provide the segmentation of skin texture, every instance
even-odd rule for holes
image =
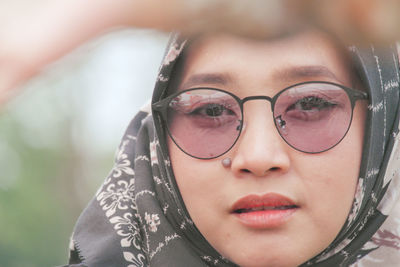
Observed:
[[[354,110],[353,122],[348,133],[342,142],[331,150],[317,154],[308,154],[297,151],[287,145],[278,133],[274,125],[269,102],[263,101],[250,101],[245,104],[244,111],[245,128],[236,144],[227,154],[213,160],[201,160],[190,157],[178,149],[170,139],[168,143],[172,165],[181,194],[191,217],[200,231],[217,251],[240,266],[297,266],[318,254],[332,242],[344,224],[351,207],[357,182],[361,157],[365,116],[366,101],[358,101]],[[342,50],[338,49],[324,34],[313,32],[307,32],[292,36],[268,41],[253,40],[226,35],[219,35],[201,39],[192,45],[185,60],[178,90],[202,86],[219,88],[232,92],[241,98],[253,95],[265,95],[272,96],[287,86],[300,82],[318,80],[336,82],[353,88],[355,77]],[[276,193],[291,199],[299,206],[296,212],[283,223],[267,229],[255,229],[242,224],[231,211],[233,205],[238,199],[251,194],[262,195],[267,193]],[[303,72],[296,76],[289,70],[305,66],[322,66],[333,74]],[[190,82],[192,76],[205,73],[222,75],[229,78],[224,81],[200,81]],[[231,167],[223,167],[221,160],[228,157],[232,159]]]

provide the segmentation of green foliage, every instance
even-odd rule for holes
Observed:
[[[85,156],[74,142],[72,136],[73,120],[76,119],[73,111],[69,114],[61,112],[54,106],[54,102],[45,97],[39,105],[47,105],[47,111],[56,113],[56,122],[49,123],[48,127],[39,134],[32,131],[26,125],[26,119],[38,117],[40,125],[40,114],[30,113],[22,121],[17,114],[23,105],[27,105],[33,98],[27,97],[14,108],[0,116],[0,261],[0,267],[6,267],[55,266],[67,263],[69,237],[72,232],[74,224],[84,206],[94,194],[97,187],[112,165],[112,152],[105,155],[98,155],[92,163],[87,163]],[[47,139],[56,139],[46,144],[38,141]],[[88,185],[88,179],[96,176],[92,183]],[[92,172],[86,170],[91,168]]]

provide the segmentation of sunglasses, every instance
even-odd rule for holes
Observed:
[[[307,153],[321,153],[334,147],[344,138],[350,127],[353,115],[353,111],[356,101],[368,99],[368,93],[346,87],[336,83],[320,81],[311,81],[295,84],[282,90],[272,97],[266,96],[250,96],[242,99],[227,91],[214,88],[195,88],[177,92],[153,104],[153,110],[159,113],[167,129],[169,135],[180,150],[192,157],[200,159],[210,159],[218,157],[228,152],[238,140],[243,128],[243,106],[247,101],[256,100],[266,100],[270,102],[275,126],[280,135],[288,145],[299,151]]]

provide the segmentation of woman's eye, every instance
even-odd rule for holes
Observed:
[[[193,110],[190,114],[201,115],[205,115],[211,117],[218,117],[224,115],[232,115],[233,113],[233,111],[228,109],[224,106],[220,104],[211,103],[213,104],[208,104],[197,108]]]
[[[302,98],[301,98],[296,101],[288,106],[285,111],[285,121],[286,123],[289,119],[293,119],[299,121],[303,121],[314,122],[325,119],[333,115],[340,110],[336,108],[341,105],[336,102],[317,96],[307,96]]]
[[[305,111],[318,111],[322,110],[336,106],[336,103],[331,102],[320,97],[314,96],[309,96],[300,99],[288,107],[286,111],[294,110]]]

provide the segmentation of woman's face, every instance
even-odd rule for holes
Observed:
[[[365,103],[358,101],[355,108],[352,124],[344,140],[331,150],[317,154],[308,154],[297,151],[286,144],[279,134],[274,124],[269,101],[247,101],[244,106],[245,127],[234,147],[226,154],[218,158],[207,160],[195,159],[185,154],[169,139],[168,143],[174,174],[185,204],[191,217],[202,234],[220,254],[241,266],[297,266],[318,254],[332,242],[344,224],[351,208],[357,182],[361,156],[365,115]],[[329,81],[352,87],[355,80],[351,68],[343,54],[325,35],[311,32],[272,41],[257,41],[226,35],[219,35],[201,39],[192,45],[185,60],[178,90],[200,87],[210,87],[224,89],[242,98],[255,95],[273,96],[285,87],[304,81]],[[237,209],[260,202],[267,202],[272,206],[286,206],[284,210],[262,211],[256,216],[239,215]],[[220,163],[225,157],[233,160],[230,166],[225,167]],[[210,78],[193,78],[202,76]]]

